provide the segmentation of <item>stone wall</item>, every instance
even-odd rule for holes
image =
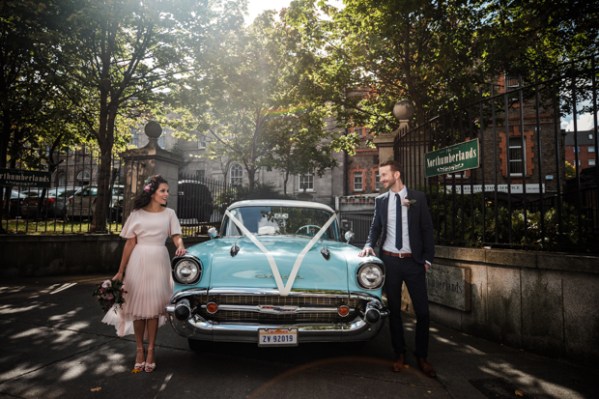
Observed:
[[[461,331],[516,347],[547,354],[591,361],[599,361],[599,258],[592,257],[530,251],[519,251],[500,249],[471,249],[438,246],[433,269],[428,275],[431,306],[431,319]],[[71,236],[3,236],[0,242],[0,278],[71,274],[103,273],[110,277],[118,268],[124,240],[115,235],[75,235]],[[186,247],[205,240],[206,237],[185,238]],[[409,297],[404,289],[405,309],[411,311]],[[175,250],[169,241],[168,246],[172,256]]]
[[[118,268],[125,240],[116,235],[87,235],[57,236],[3,236],[0,241],[0,277],[28,277],[71,274],[104,273],[111,276]],[[206,237],[185,238],[186,246],[206,240]],[[172,257],[175,248],[170,240],[167,245]]]
[[[437,246],[434,266],[428,277],[431,319],[464,332],[540,353],[592,361],[599,360],[599,259],[595,257],[528,251],[519,251],[500,249],[471,249]],[[408,295],[404,289],[407,310],[411,311]]]

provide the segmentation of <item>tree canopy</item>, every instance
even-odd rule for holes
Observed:
[[[499,74],[507,71],[532,82],[554,76],[565,62],[597,53],[599,0],[543,0],[538,2],[463,0],[346,0],[339,10],[322,0],[296,0],[278,14],[267,11],[248,26],[243,20],[247,0],[18,0],[0,2],[0,167],[36,168],[53,165],[53,150],[90,140],[98,144],[100,155],[98,182],[100,191],[92,230],[104,231],[111,158],[117,146],[125,145],[129,126],[174,113],[185,115],[185,122],[170,121],[183,130],[213,136],[212,154],[244,165],[252,188],[259,168],[278,168],[288,174],[319,173],[334,165],[331,150],[353,150],[352,136],[343,134],[345,126],[365,126],[375,133],[394,131],[398,124],[391,112],[396,101],[407,98],[415,107],[414,121],[419,124],[442,112],[460,108],[490,89]]]

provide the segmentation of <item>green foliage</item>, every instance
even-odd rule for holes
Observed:
[[[593,247],[592,221],[583,215],[579,223],[578,214],[572,205],[565,203],[544,208],[543,212],[532,209],[533,203],[525,207],[521,204],[510,204],[500,201],[494,202],[492,194],[487,193],[486,199],[482,194],[466,195],[453,194],[436,191],[431,196],[431,210],[437,234],[437,244],[471,247],[493,246],[522,248],[540,250],[574,250],[584,252],[588,251]],[[561,210],[561,227],[557,210]]]
[[[212,137],[208,150],[213,159],[223,158],[240,163],[248,173],[250,190],[254,188],[256,172],[261,168],[276,168],[284,170],[286,174],[321,173],[326,169],[335,165],[331,157],[330,136],[323,123],[328,111],[314,75],[319,65],[317,55],[321,33],[314,1],[294,1],[277,20],[272,13],[268,12],[258,17],[251,26],[243,27],[219,36],[219,41],[211,42],[212,50],[192,62],[203,65],[188,74],[185,85],[176,90],[181,104],[192,109],[198,120],[198,130]],[[209,97],[193,94],[197,93],[209,93]]]

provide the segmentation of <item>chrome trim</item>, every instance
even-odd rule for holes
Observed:
[[[367,261],[361,262],[358,266],[356,270],[356,275],[355,275],[358,285],[364,289],[368,290],[372,290],[379,289],[384,285],[386,277],[386,272],[384,263],[382,262],[371,260],[372,261]],[[359,275],[361,271],[364,266],[369,265],[367,264],[372,264],[377,265],[381,268],[382,274],[382,279],[380,284],[375,287],[370,288],[366,287],[363,286],[360,281]]]
[[[190,339],[213,341],[258,343],[258,330],[266,328],[298,328],[298,343],[315,342],[329,342],[362,341],[369,340],[377,334],[384,323],[384,319],[389,313],[380,299],[372,295],[361,292],[338,292],[330,293],[305,291],[299,292],[291,292],[289,296],[308,297],[320,296],[330,298],[339,297],[363,300],[368,302],[365,311],[356,313],[353,319],[341,322],[329,323],[301,323],[279,324],[265,324],[253,322],[221,322],[204,319],[196,313],[186,320],[178,320],[174,315],[177,302],[189,296],[202,295],[276,295],[279,291],[272,289],[243,289],[223,288],[211,290],[195,288],[176,292],[166,309],[171,325],[181,335]],[[328,307],[324,308],[304,308],[283,305],[279,306],[243,305],[219,305],[219,310],[240,310],[246,312],[273,314],[297,314],[315,312],[324,314],[337,313],[337,308]],[[378,311],[381,317],[373,323],[369,323],[365,318],[368,311]]]
[[[202,288],[189,288],[178,291],[171,299],[171,303],[182,297],[193,295],[252,295],[275,296],[281,295],[277,289],[253,288],[231,288],[223,287],[221,288],[210,289]],[[335,297],[342,298],[355,298],[363,300],[376,299],[376,297],[371,294],[362,292],[353,292],[341,291],[304,290],[300,291],[291,291],[288,296],[307,297],[316,297],[331,298]]]
[[[195,284],[200,281],[203,275],[204,269],[203,264],[199,258],[193,255],[187,253],[181,256],[174,257],[171,261],[171,273],[173,280],[179,284],[184,285],[191,285]],[[198,268],[198,276],[191,281],[187,283],[179,281],[176,277],[175,269],[179,262],[184,260],[188,260],[196,263]]]
[[[271,306],[267,305],[219,305],[219,311],[240,311],[254,313],[270,314],[274,315],[295,314],[319,313],[326,314],[337,314],[338,310],[337,308],[320,308],[304,307],[280,305]],[[201,305],[201,309],[206,309],[206,305]]]

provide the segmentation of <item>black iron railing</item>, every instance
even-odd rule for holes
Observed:
[[[597,56],[568,64],[565,73],[547,82],[529,84],[506,76],[496,85],[491,85],[482,100],[463,109],[448,112],[412,129],[396,141],[395,156],[402,164],[404,181],[408,186],[425,190],[429,195],[438,244],[474,247],[485,246],[585,252],[596,252],[599,247],[599,176],[597,108]],[[479,141],[478,167],[474,169],[426,176],[427,154],[474,139]],[[579,120],[591,121],[582,127]],[[509,87],[503,85],[507,81],[512,82]]]

